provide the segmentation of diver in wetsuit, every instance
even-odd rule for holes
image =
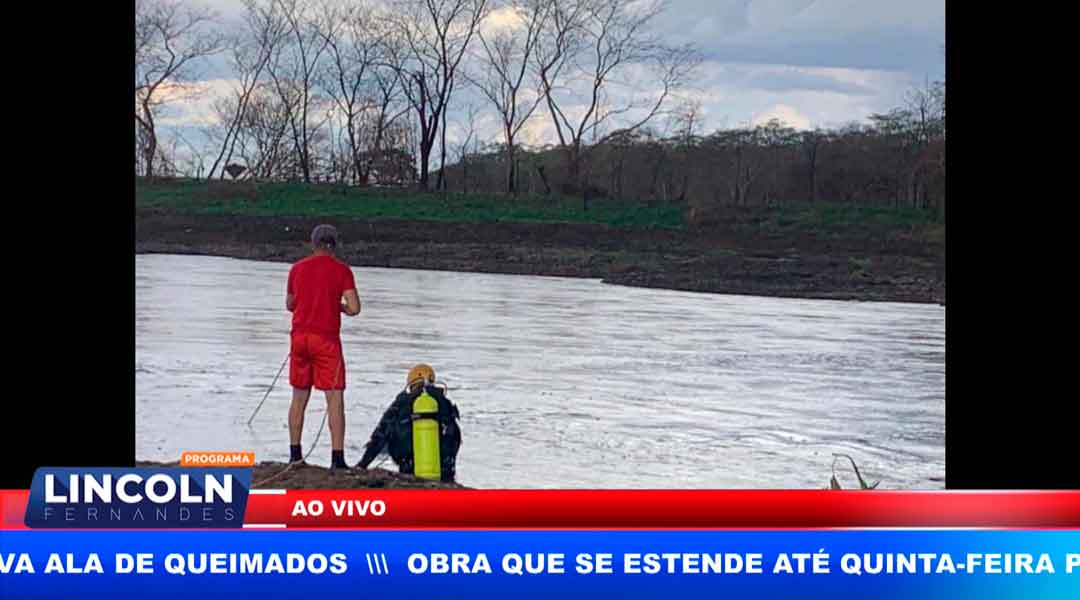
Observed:
[[[425,364],[418,364],[408,372],[406,388],[396,398],[385,412],[366,445],[366,452],[356,467],[365,469],[385,447],[402,474],[414,474],[416,460],[413,453],[414,433],[414,423],[418,417],[414,412],[417,400],[425,393],[437,403],[437,412],[432,412],[431,417],[437,424],[439,454],[440,480],[444,482],[454,482],[456,473],[456,457],[461,444],[461,432],[457,422],[459,417],[458,409],[446,396],[442,389],[434,385],[435,374],[432,368]]]

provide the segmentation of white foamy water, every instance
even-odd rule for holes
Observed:
[[[406,370],[417,361],[433,364],[461,411],[464,442],[459,457],[458,481],[479,488],[819,488],[827,485],[834,453],[851,454],[868,480],[882,480],[881,488],[931,489],[945,486],[945,309],[936,305],[842,302],[701,294],[606,285],[595,280],[368,268],[354,268],[364,312],[356,318],[342,317],[348,379],[346,459],[355,464],[382,412],[403,385]],[[290,315],[283,307],[288,264],[193,256],[136,255],[136,452],[139,460],[177,460],[183,450],[254,450],[259,460],[288,460],[286,414],[291,394],[285,370],[252,426],[245,425],[287,354]],[[320,392],[314,392],[308,411],[304,449],[313,441],[326,405]],[[329,465],[329,431],[324,431],[309,462]],[[855,484],[847,466],[840,474],[844,484]]]

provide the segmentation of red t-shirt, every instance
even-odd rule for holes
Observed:
[[[290,270],[288,279],[287,292],[295,297],[292,325],[292,333],[315,333],[336,338],[340,336],[341,299],[345,291],[356,288],[353,273],[347,265],[330,255],[315,255],[304,259],[294,264]]]

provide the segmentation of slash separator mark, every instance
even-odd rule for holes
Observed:
[[[388,563],[387,563],[385,554],[378,554],[374,555],[370,553],[365,553],[365,556],[370,574],[389,574]]]

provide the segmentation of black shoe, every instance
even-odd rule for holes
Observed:
[[[297,444],[298,445],[290,445],[290,463],[303,462],[303,458],[302,449],[301,445]]]
[[[331,469],[348,469],[348,466],[345,460],[344,454],[344,450],[336,450],[332,451],[331,464]]]

